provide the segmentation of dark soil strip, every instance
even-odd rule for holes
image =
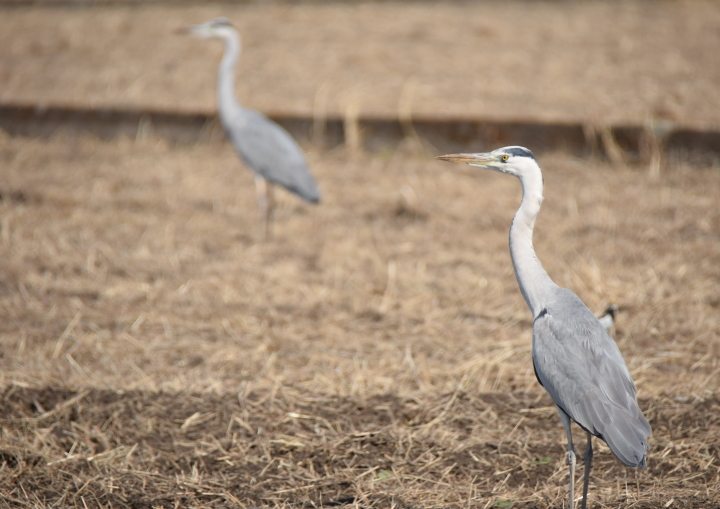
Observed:
[[[654,153],[677,159],[711,162],[720,157],[720,129],[678,126],[669,123],[652,126],[595,126],[591,125],[472,119],[416,119],[404,121],[396,118],[360,118],[354,127],[345,119],[332,117],[321,119],[289,115],[277,115],[272,118],[303,143],[311,142],[328,149],[342,146],[346,141],[346,132],[351,129],[359,134],[358,148],[373,152],[396,149],[400,143],[419,142],[432,152],[479,151],[506,145],[519,145],[532,147],[538,152],[562,151],[579,157],[601,155],[616,162],[623,161],[637,163],[650,162]],[[103,139],[111,139],[120,135],[140,138],[153,135],[178,143],[193,143],[221,139],[222,131],[214,115],[132,110],[98,109],[5,105],[0,107],[0,127],[13,136],[47,137],[62,131],[91,133]]]

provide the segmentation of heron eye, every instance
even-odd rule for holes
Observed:
[[[509,158],[509,156],[507,155],[502,155],[501,159],[503,162],[507,162]]]

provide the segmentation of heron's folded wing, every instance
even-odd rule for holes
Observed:
[[[639,408],[635,395],[636,389],[616,344],[591,313],[577,310],[573,316],[565,315],[563,309],[554,313],[550,310],[536,320],[533,331],[533,362],[538,379],[557,405],[561,407],[571,418],[589,432],[604,439],[619,458],[628,465],[643,465],[647,446],[646,436],[650,434],[650,427]]]
[[[263,177],[272,182],[281,185],[307,201],[316,202],[320,200],[320,194],[314,179],[309,170],[304,154],[296,142],[283,128],[260,113],[253,110],[245,110],[223,123],[229,138],[246,164]]]

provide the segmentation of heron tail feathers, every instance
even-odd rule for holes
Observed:
[[[611,424],[605,428],[602,437],[616,456],[627,466],[646,468],[647,451],[649,447],[647,439],[650,433],[650,428],[649,424],[642,414],[634,417],[624,413],[613,416]]]

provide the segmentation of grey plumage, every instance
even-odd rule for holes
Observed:
[[[309,202],[314,203],[319,202],[320,194],[314,179],[310,173],[303,153],[289,134],[280,126],[255,110],[243,109],[241,115],[235,114],[221,117],[221,122],[227,134],[242,160],[258,174],[269,181],[282,186]]]
[[[597,318],[603,326],[607,329],[611,329],[615,326],[615,322],[617,317],[618,310],[618,306],[613,304],[607,307],[602,315]]]
[[[572,291],[557,287],[546,306],[547,312],[535,320],[533,327],[533,362],[537,378],[550,395],[555,403],[586,431],[606,441],[613,452],[625,465],[645,468],[647,444],[646,436],[650,434],[650,427],[639,408],[635,397],[636,388],[616,343],[597,319]]]
[[[522,201],[510,227],[510,252],[519,287],[533,315],[532,357],[536,376],[556,404],[568,438],[568,464],[570,468],[570,509],[574,504],[574,480],[575,456],[570,427],[571,420],[580,425],[587,433],[582,508],[586,507],[592,455],[592,435],[606,442],[614,454],[627,466],[645,468],[648,447],[647,438],[652,432],[638,405],[635,385],[617,345],[606,329],[573,291],[557,286],[548,275],[537,258],[532,241],[534,225],[542,203],[543,177],[540,167],[530,151],[522,147],[506,147],[489,153],[475,154],[453,154],[439,157],[443,160],[466,163],[478,167],[512,175],[520,179],[523,191]]]
[[[279,184],[308,202],[317,203],[320,199],[320,193],[313,177],[309,170],[304,154],[293,138],[280,126],[259,112],[242,107],[235,97],[234,88],[234,69],[241,51],[239,33],[226,18],[218,18],[202,24],[185,27],[180,30],[205,38],[220,38],[225,44],[225,50],[218,72],[218,113],[225,132],[241,158],[255,173],[261,220],[264,219],[265,235],[269,235],[270,222],[273,208],[271,193],[271,184]]]

